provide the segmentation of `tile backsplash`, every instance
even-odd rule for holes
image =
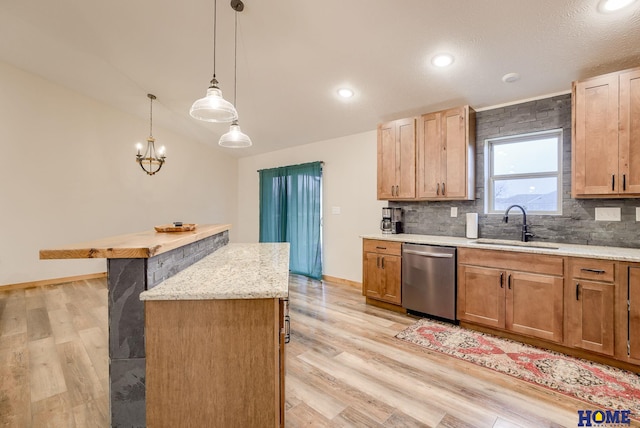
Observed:
[[[504,224],[500,214],[484,214],[484,143],[486,139],[554,129],[563,129],[563,170],[562,215],[545,216],[541,215],[527,215],[527,222],[531,225],[530,230],[535,236],[532,240],[567,243],[640,248],[640,223],[636,221],[637,213],[636,207],[640,207],[640,199],[571,199],[571,95],[567,94],[479,112],[476,116],[476,199],[471,201],[427,202],[389,202],[389,206],[404,208],[404,233],[457,236],[464,237],[466,230],[466,213],[478,213],[478,235],[483,238],[520,239],[521,216],[518,211],[511,211],[509,224]],[[596,221],[595,208],[617,208],[620,213],[620,221]],[[452,207],[457,208],[457,217],[451,217]],[[615,211],[605,210],[599,213]]]

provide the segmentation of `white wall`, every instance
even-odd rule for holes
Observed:
[[[149,121],[122,112],[8,65],[0,61],[0,285],[64,277],[106,271],[105,260],[39,260],[38,250],[126,233],[152,229],[154,225],[177,221],[201,223],[236,223],[237,194],[237,160],[216,150],[154,126],[153,132],[157,144],[167,146],[167,161],[161,172],[154,176],[146,176],[134,159],[136,142],[147,140]],[[154,103],[154,117],[161,108],[162,93],[157,93],[158,101]],[[149,101],[142,92],[138,101],[148,107]]]
[[[323,230],[324,254],[323,274],[343,279],[362,282],[362,240],[358,237],[362,234],[379,232],[382,207],[387,205],[386,201],[377,201],[376,195],[377,148],[376,130],[359,134],[305,145],[260,155],[240,159],[238,169],[238,186],[239,190],[236,234],[238,242],[257,242],[259,238],[259,178],[257,170],[267,168],[317,161],[324,161],[323,174],[323,210],[324,226]],[[341,211],[340,215],[332,214],[332,207],[339,207]]]

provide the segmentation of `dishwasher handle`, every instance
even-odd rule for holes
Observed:
[[[453,254],[447,253],[433,253],[418,251],[414,250],[404,249],[402,254],[410,254],[428,257],[435,258],[453,258],[454,256]]]

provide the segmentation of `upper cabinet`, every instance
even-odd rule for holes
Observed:
[[[402,119],[378,125],[378,184],[377,189],[378,199],[389,200],[474,200],[475,112],[468,106],[451,109],[423,115],[417,119],[417,131],[415,118]]]
[[[415,199],[415,144],[416,140],[415,125],[415,118],[407,118],[380,124],[378,128],[377,179],[377,191],[378,199],[397,200]]]
[[[572,196],[576,198],[585,197],[600,197],[613,198],[640,197],[640,67],[634,69],[612,73],[572,83]]]
[[[417,156],[417,198],[433,200],[473,200],[475,196],[474,188],[475,178],[474,169],[475,149],[475,111],[468,106],[456,108],[422,115],[418,121]]]

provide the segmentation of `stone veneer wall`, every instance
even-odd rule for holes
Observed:
[[[153,287],[229,243],[228,230],[220,233],[147,259],[143,258],[125,259],[108,259],[109,347],[110,369],[110,406],[112,427],[146,427],[145,392],[145,370],[146,366],[144,332],[144,304],[139,298],[140,293]]]
[[[464,238],[466,229],[466,213],[479,213],[479,237],[505,239],[520,239],[521,216],[517,210],[511,212],[509,224],[502,223],[502,215],[484,214],[484,140],[492,138],[563,128],[563,157],[562,216],[527,215],[527,222],[531,224],[531,232],[536,235],[533,240],[565,243],[627,247],[640,247],[640,224],[635,221],[635,208],[640,205],[640,199],[571,199],[571,94],[567,94],[479,112],[476,116],[476,201],[424,202],[390,202],[389,206],[404,208],[405,233],[458,236]],[[621,222],[595,221],[595,207],[621,207]],[[458,217],[450,217],[450,207],[458,207]]]

